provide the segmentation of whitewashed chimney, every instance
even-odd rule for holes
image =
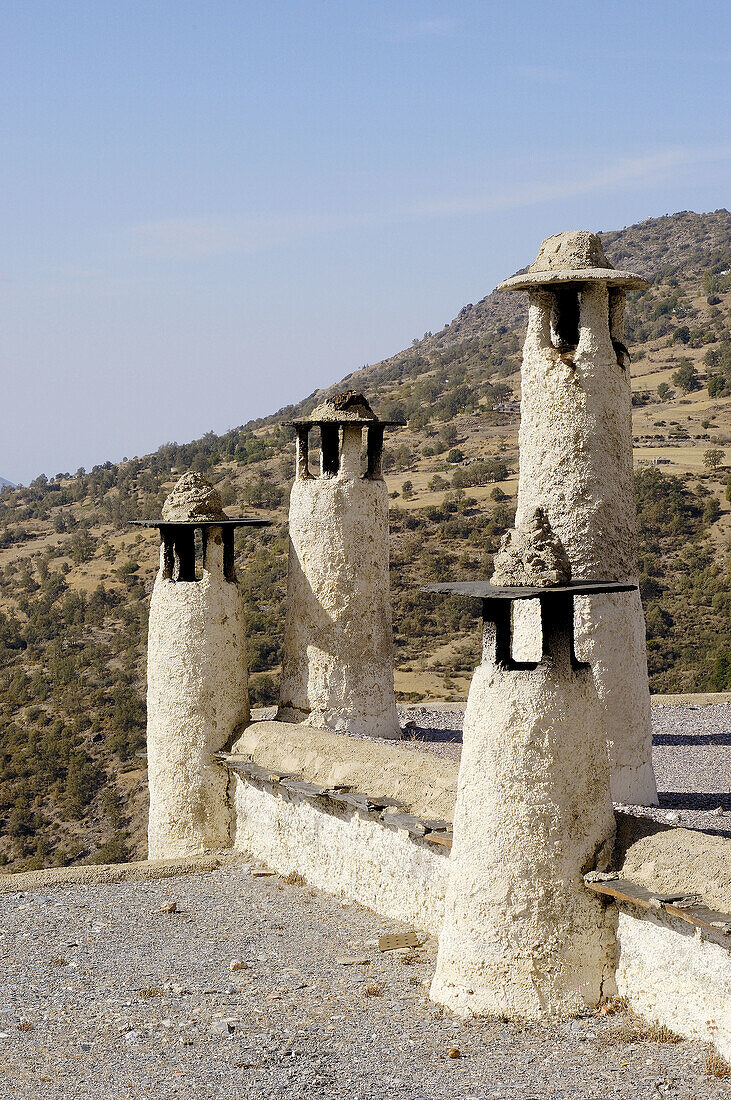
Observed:
[[[389,575],[388,495],[381,468],[384,428],[393,422],[379,421],[362,395],[347,391],[325,401],[306,419],[293,422],[297,435],[296,475],[290,496],[288,594],[278,719],[375,737],[396,738],[400,736],[393,681],[392,622]],[[316,427],[320,433],[320,468],[317,474],[310,469],[309,432]],[[364,432],[366,436],[365,464],[362,460]]]
[[[148,859],[180,857],[230,845],[231,811],[228,802],[228,773],[213,758],[225,745],[235,727],[249,719],[244,607],[234,568],[234,528],[242,524],[260,526],[267,521],[230,519],[223,510],[219,494],[199,474],[189,473],[181,477],[163,505],[162,519],[145,525],[159,527],[161,538],[160,566],[152,594],[149,624],[147,680],[147,741],[150,802],[148,833]]]
[[[473,676],[466,709],[445,914],[430,997],[462,1016],[485,1015],[514,1019],[534,1019],[581,1014],[614,991],[615,931],[613,913],[584,885],[585,872],[606,869],[616,833],[601,710],[590,668],[577,662],[573,646],[573,594],[591,586],[554,584],[563,567],[560,556],[548,560],[545,517],[539,516],[532,529],[517,533],[512,549],[540,540],[534,560],[540,585],[500,588],[481,582],[434,585],[430,589],[483,599],[484,637],[483,660]],[[511,655],[511,606],[533,596],[541,611],[541,650],[537,662],[517,662]]]
[[[623,582],[637,580],[637,524],[633,485],[630,361],[625,345],[624,316],[626,290],[649,285],[636,274],[614,269],[605,257],[599,236],[584,231],[562,233],[545,240],[529,270],[502,283],[500,289],[529,292],[530,302],[528,328],[523,352],[520,445],[520,471],[516,525],[523,524],[536,508],[542,508],[567,551],[574,579],[600,577]],[[614,801],[634,804],[657,805],[657,792],[651,757],[651,724],[644,617],[638,590],[629,593],[582,598],[576,602],[577,652],[592,668],[604,715]],[[539,647],[535,605],[516,612],[515,656],[533,657]]]

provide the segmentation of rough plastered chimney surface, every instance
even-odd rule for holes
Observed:
[[[530,289],[529,321],[523,350],[519,482],[516,527],[522,529],[540,508],[568,554],[573,578],[637,581],[637,523],[633,484],[630,372],[624,361],[624,288],[613,283],[617,273],[609,266],[598,239],[591,233],[570,232],[544,240],[529,276],[508,280],[507,288]],[[631,804],[658,804],[651,758],[651,727],[644,616],[638,591],[577,599],[577,654],[591,664],[604,716],[615,801]],[[515,612],[515,655],[532,660],[540,646],[535,607],[526,604]],[[564,272],[568,282],[557,289],[555,275]],[[518,279],[536,279],[532,288]],[[575,281],[590,273],[592,280]]]
[[[363,476],[361,468],[363,397],[345,394],[344,409],[329,405],[342,432],[336,473],[314,477],[299,467],[290,495],[288,585],[279,710],[279,719],[370,736],[396,738],[401,735],[394,693],[392,618],[389,571],[388,494],[382,476]],[[347,415],[354,415],[359,423],[348,423]],[[374,416],[366,402],[364,411]]]
[[[231,835],[231,810],[228,799],[228,775],[213,759],[213,753],[223,748],[236,724],[249,719],[244,605],[237,582],[224,576],[222,528],[208,526],[202,574],[199,580],[178,581],[166,574],[164,549],[152,596],[149,623],[147,677],[147,739],[150,804],[148,832],[149,859],[181,857],[229,846]],[[164,520],[182,522],[226,519],[218,493],[197,473],[183,475],[163,505]]]

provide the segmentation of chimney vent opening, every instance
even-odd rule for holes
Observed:
[[[575,348],[579,342],[580,312],[580,291],[574,286],[554,287],[551,315],[551,338],[552,344],[558,351],[565,351]]]

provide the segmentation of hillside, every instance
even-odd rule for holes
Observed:
[[[129,519],[158,516],[166,492],[184,469],[198,469],[216,483],[228,508],[243,508],[273,519],[273,527],[237,536],[239,575],[247,599],[252,702],[275,700],[286,578],[286,505],[293,464],[292,433],[281,422],[311,409],[325,390],[268,418],[184,445],[167,444],[151,455],[0,490],[0,860],[15,868],[79,860],[106,861],[144,854],[144,669],[148,598],[157,564],[155,535],[128,527]],[[729,591],[731,398],[731,214],[719,210],[711,215],[682,212],[603,235],[609,259],[651,277],[652,287],[629,297],[628,340],[633,359],[635,457],[642,542],[642,588],[647,614],[649,660],[654,691],[731,689],[731,595]],[[464,698],[480,646],[472,611],[463,601],[422,597],[418,585],[446,577],[472,578],[487,574],[500,536],[513,520],[516,485],[520,350],[525,316],[523,296],[494,293],[463,308],[451,324],[381,363],[365,366],[329,389],[361,388],[383,416],[407,419],[407,428],[390,436],[385,470],[392,501],[392,580],[396,642],[396,686],[403,700]]]
[[[8,487],[12,488],[16,487],[10,481],[4,478],[0,477],[0,489],[4,487]]]

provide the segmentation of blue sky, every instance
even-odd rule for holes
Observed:
[[[229,0],[0,0],[0,333],[0,475],[18,481],[153,450],[167,440],[184,441],[265,415],[439,327],[533,257],[543,236],[568,228],[611,229],[680,209],[709,210],[731,205],[729,3],[518,1],[428,3],[372,0],[233,2]]]

